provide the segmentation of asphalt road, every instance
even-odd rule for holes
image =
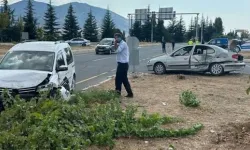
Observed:
[[[76,70],[77,78],[77,87],[76,85],[77,90],[81,90],[87,88],[87,87],[95,85],[103,81],[108,79],[111,76],[115,75],[117,65],[116,60],[116,54],[108,55],[97,55],[93,53],[89,53],[85,54],[79,54],[75,55]],[[139,51],[140,55],[140,65],[136,67],[136,72],[148,72],[146,66],[147,61],[152,58],[158,56],[162,55],[161,46],[162,45],[156,45],[158,46],[153,46],[141,47]],[[245,70],[241,73],[250,74],[250,64],[247,64]],[[182,44],[177,44],[175,48],[176,49],[184,45]],[[129,71],[132,72],[133,68],[131,65]],[[168,52],[170,52],[170,49],[168,49]]]
[[[77,90],[81,90],[87,88],[87,87],[95,85],[107,79],[111,76],[115,75],[117,65],[116,60],[116,54],[108,55],[97,55],[94,53],[88,53],[86,54],[81,54],[75,55],[76,70],[77,78]],[[158,45],[156,46],[152,46],[142,47],[139,49],[140,65],[136,66],[136,72],[147,72],[146,64],[148,60],[154,57],[162,55],[161,47],[162,46]],[[133,68],[131,65],[129,71],[132,72]],[[177,48],[182,45],[179,45],[175,48]]]

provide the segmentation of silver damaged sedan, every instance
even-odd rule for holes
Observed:
[[[169,54],[168,54],[151,59],[147,64],[147,67],[149,71],[154,71],[157,75],[166,73],[166,71],[189,71],[202,72],[204,73],[209,72],[213,75],[220,75],[234,71],[239,71],[245,68],[245,64],[243,61],[243,56],[232,51],[224,49],[214,45],[204,45],[200,44],[200,45],[189,46],[185,46]]]

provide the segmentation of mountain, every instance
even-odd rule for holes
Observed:
[[[106,9],[101,8],[92,6],[85,3],[73,2],[71,3],[74,8],[75,14],[77,16],[79,25],[82,28],[87,17],[87,15],[91,8],[92,12],[92,13],[95,17],[97,21],[98,26],[100,27],[102,23],[103,18],[106,12]],[[37,19],[39,25],[43,25],[44,23],[44,19],[43,21],[45,11],[47,10],[47,4],[42,2],[33,1],[35,16]],[[129,29],[128,24],[128,20],[125,18],[111,11],[112,18],[117,27],[121,30],[124,30],[127,34]],[[70,4],[68,4],[70,3],[58,6],[54,6],[57,16],[58,20],[57,20],[60,25],[60,27],[62,27],[64,23],[64,19],[67,13],[68,8]],[[27,5],[27,0],[23,0],[18,2],[11,5],[10,6],[11,8],[15,10],[15,15],[16,17],[25,15],[25,9]]]

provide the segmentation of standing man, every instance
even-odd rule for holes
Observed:
[[[163,36],[162,39],[162,52],[165,53],[166,53],[166,42]]]
[[[129,67],[129,50],[128,46],[126,42],[122,40],[122,36],[120,33],[116,33],[114,36],[115,40],[115,48],[117,52],[117,60],[118,66],[117,66],[115,82],[116,90],[119,93],[117,94],[121,94],[122,84],[123,84],[126,90],[128,95],[125,97],[132,98],[133,98],[133,93],[129,82],[128,79],[127,75]]]

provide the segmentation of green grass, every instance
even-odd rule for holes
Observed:
[[[26,102],[17,98],[7,102],[13,102],[13,104],[7,106],[5,111],[1,113],[0,120],[0,149],[45,149],[84,149],[91,145],[102,146],[109,146],[111,149],[115,144],[114,139],[121,137],[160,138],[158,137],[176,137],[192,135],[196,134],[204,126],[201,124],[195,124],[188,128],[178,129],[168,129],[162,128],[162,125],[170,123],[179,122],[178,118],[167,116],[162,116],[158,114],[148,114],[145,110],[139,117],[135,117],[138,108],[130,106],[123,110],[119,102],[119,96],[111,91],[97,91],[95,90],[82,93],[78,93],[69,101],[64,101],[60,99],[54,99],[40,98],[37,102],[33,100],[28,102]]]

